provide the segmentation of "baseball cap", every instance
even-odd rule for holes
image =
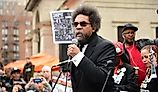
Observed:
[[[15,73],[16,72],[20,73],[22,71],[19,69],[20,68],[14,67],[11,72],[11,74]]]
[[[124,25],[122,30],[122,34],[125,30],[130,29],[131,29],[135,31],[135,32],[139,29],[133,25],[129,23],[128,23]]]

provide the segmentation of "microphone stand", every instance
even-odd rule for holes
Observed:
[[[103,86],[101,92],[104,92],[104,90],[106,86],[108,80],[111,72],[112,70],[113,69],[109,70],[108,74],[107,72],[107,77],[106,78]]]
[[[57,79],[53,87],[52,88],[51,92],[53,92],[54,89],[62,73],[63,72],[60,72],[58,77],[57,78]]]
[[[67,83],[68,71],[66,73],[66,80],[65,91],[66,92],[67,87]],[[68,68],[69,62],[67,65],[67,70]]]
[[[63,73],[61,70],[54,85],[52,88],[51,92],[53,92],[54,88],[55,90],[56,85],[58,82],[59,78],[60,78],[62,73]],[[66,78],[65,91],[66,92],[67,86],[67,82],[68,74],[68,70],[66,72]],[[70,64],[70,60],[71,62],[70,58],[70,56],[66,65],[67,66],[67,70]],[[57,65],[53,66],[54,67]],[[65,62],[64,61],[64,63],[65,63]]]
[[[68,71],[67,69],[66,74],[66,79],[65,92],[66,92],[67,87],[68,75]],[[72,63],[70,63],[71,59],[70,55],[68,59],[69,63],[68,61],[66,69],[67,68],[68,69],[70,67],[68,66],[72,67],[71,66],[70,64]]]

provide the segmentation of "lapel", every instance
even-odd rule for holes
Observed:
[[[88,47],[86,49],[84,54],[86,55],[84,56],[90,57],[94,51],[95,48],[98,41],[98,37],[96,33],[94,33],[91,38],[88,44]]]

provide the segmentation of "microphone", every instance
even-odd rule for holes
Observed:
[[[72,43],[71,44],[79,45],[78,44],[78,39],[74,38],[73,40],[72,38]],[[71,56],[68,56],[68,60],[72,59],[71,58]]]
[[[52,66],[52,67],[61,66],[62,66],[72,61],[70,60],[67,60],[63,61],[59,63]]]
[[[78,45],[79,43],[78,44],[78,39],[74,38],[73,40],[72,38],[72,44]]]
[[[71,62],[71,56],[68,56],[68,60],[66,60],[54,65],[51,67],[62,66],[70,62]],[[78,40],[74,38],[73,40],[72,38],[72,43],[71,44],[79,45],[78,44]]]

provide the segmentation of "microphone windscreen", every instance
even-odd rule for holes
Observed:
[[[78,39],[72,39],[72,44],[78,45]]]

